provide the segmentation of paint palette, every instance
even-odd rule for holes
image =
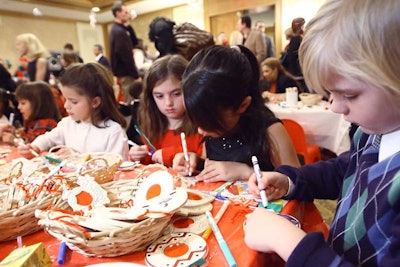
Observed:
[[[201,237],[192,233],[178,233],[176,234],[172,234],[161,237],[147,248],[146,257],[146,262],[148,266],[157,267],[188,266],[202,265],[206,256],[208,251],[206,241]]]

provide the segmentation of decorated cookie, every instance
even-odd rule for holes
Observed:
[[[157,202],[159,198],[163,199],[171,193],[174,189],[174,183],[172,175],[166,171],[161,170],[150,174],[147,178],[143,178],[143,180],[139,187],[139,188],[136,192],[135,196],[134,205],[144,206],[145,205],[149,205],[153,202]]]
[[[197,206],[189,207],[184,206],[180,208],[177,212],[177,214],[184,216],[196,215],[200,215],[205,213],[207,211],[211,211],[213,207],[211,203],[205,203],[207,204]]]
[[[188,266],[194,266],[194,264],[202,265],[207,254],[207,245],[205,240],[201,237],[192,233],[178,233],[176,234],[167,235],[158,239],[151,245],[147,248],[146,259],[147,266],[157,267]]]
[[[166,234],[169,233],[173,233],[188,232],[200,235],[202,233],[208,228],[209,224],[207,218],[205,214],[201,214],[203,215],[191,216],[178,216],[172,219],[172,220],[169,225],[169,226],[162,232]]]
[[[208,194],[205,194],[200,191],[196,190],[186,189],[188,194],[188,199],[184,206],[185,208],[199,206],[209,203],[211,203],[214,199],[214,197]]]
[[[80,176],[77,181],[78,187],[73,188],[72,190],[68,190],[64,191],[62,199],[67,199],[68,203],[74,211],[82,211],[86,212],[94,208],[102,207],[110,202],[107,196],[107,192],[96,182],[95,182],[93,177],[87,176]]]

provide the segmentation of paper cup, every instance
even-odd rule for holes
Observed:
[[[293,87],[295,88],[286,88],[286,100],[287,106],[292,107],[297,107],[298,101],[298,92],[297,88]]]

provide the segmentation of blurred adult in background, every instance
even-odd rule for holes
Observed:
[[[65,52],[61,55],[60,62],[64,69],[70,66],[70,65],[75,63],[79,63],[79,60],[77,55],[73,52]]]
[[[303,38],[303,31],[305,22],[304,18],[299,17],[292,20],[292,27],[293,35],[289,43],[287,53],[285,57],[282,61],[281,63],[286,69],[288,71],[293,75],[296,76],[303,76],[298,56],[298,51]]]
[[[99,44],[95,44],[93,47],[93,52],[96,58],[95,57],[96,62],[97,62],[105,67],[107,68],[105,69],[111,70],[111,65],[108,59],[104,56],[103,51],[103,46]]]
[[[216,44],[219,45],[225,46],[229,46],[229,42],[226,36],[225,32],[220,32],[217,36],[217,40]]]
[[[70,43],[66,43],[64,46],[64,52],[69,53],[75,53],[76,57],[77,57],[77,61],[80,63],[81,63],[85,62],[83,60],[75,50],[74,52],[74,48],[72,44]]]
[[[262,72],[263,78],[259,83],[259,87],[262,93],[263,98],[272,101],[285,101],[285,92],[286,88],[291,87],[297,87],[301,92],[301,85],[296,81],[294,76],[287,71],[280,63],[278,58],[271,57],[264,60],[261,65]]]
[[[11,75],[5,66],[0,62],[0,88],[4,90],[7,90],[13,92],[15,91],[17,85],[16,84]]]
[[[19,83],[29,81],[28,68],[28,60],[26,56],[23,56],[19,58],[20,65],[19,65],[14,73],[14,77],[16,81],[17,82]]]
[[[273,41],[271,37],[265,34],[265,28],[266,30],[265,22],[260,20],[256,22],[255,29],[261,32],[265,42],[266,46],[266,58],[273,57],[275,57],[275,47]]]
[[[251,28],[251,19],[249,16],[245,15],[246,16],[243,16],[239,19],[237,24],[238,30],[242,33],[243,37],[243,42],[242,44],[251,51],[252,51],[256,58],[259,64],[265,59],[266,51],[266,45],[262,35],[259,31],[253,30]]]
[[[143,78],[146,71],[149,69],[153,62],[153,60],[149,59],[147,56],[145,49],[144,51],[143,40],[139,38],[138,40],[138,44],[135,47],[133,51],[134,60],[138,70],[139,74],[140,77]]]
[[[288,42],[284,49],[285,52],[287,52],[289,45],[290,42],[293,35],[293,31],[291,27],[289,28],[287,28],[284,33],[285,34],[285,38]]]
[[[10,115],[10,113],[14,113],[15,115],[14,119],[18,120],[22,120],[22,117],[20,113],[17,108],[16,108],[18,104],[15,98],[14,93],[16,89],[17,85],[10,74],[5,66],[0,62],[0,103],[3,116],[4,114],[8,119]]]
[[[139,76],[138,71],[133,58],[133,42],[131,38],[131,31],[126,26],[126,25],[131,17],[131,15],[126,5],[119,1],[114,3],[112,9],[112,13],[114,17],[114,21],[109,36],[110,41],[111,61],[112,72],[118,79],[118,81],[121,86],[124,102],[129,103],[132,99],[129,93],[129,87]]]
[[[156,48],[159,52],[159,58],[169,54],[177,54],[177,50],[174,43],[173,29],[175,24],[173,21],[163,17],[156,17],[149,26],[149,37],[150,41],[154,42]]]
[[[26,56],[28,60],[28,73],[30,81],[44,81],[48,82],[49,78],[48,63],[48,58],[51,56],[47,49],[38,38],[34,34],[30,33],[24,33],[16,36],[16,46],[20,56]]]
[[[236,30],[231,32],[229,40],[229,44],[232,46],[237,45],[242,45],[243,43],[243,36],[240,31]]]

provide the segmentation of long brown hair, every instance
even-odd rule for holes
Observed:
[[[297,81],[295,76],[293,75],[288,71],[285,68],[280,62],[278,58],[272,57],[268,57],[261,63],[261,67],[266,66],[270,68],[271,69],[277,69],[278,71],[278,77],[280,73],[288,77],[293,80],[296,84],[300,92],[301,91],[302,93],[303,89],[300,83]]]
[[[85,95],[90,101],[96,97],[101,98],[101,103],[92,110],[91,121],[94,126],[101,128],[100,123],[102,121],[112,120],[120,124],[124,129],[127,124],[125,119],[119,110],[119,107],[114,94],[113,87],[113,80],[106,68],[100,64],[92,62],[84,64],[80,63],[74,64],[68,67],[60,76],[59,81],[63,86],[68,86],[73,88],[81,95]]]
[[[17,88],[15,94],[17,101],[24,100],[22,99],[29,101],[31,106],[31,114],[29,118],[24,121],[24,123],[29,123],[41,119],[45,119],[49,118],[53,119],[58,122],[61,118],[60,112],[58,107],[55,101],[54,96],[49,85],[42,81],[37,81],[35,82],[29,82],[20,84]]]
[[[170,77],[173,77],[180,81],[188,63],[186,59],[180,55],[168,55],[156,60],[148,70],[144,78],[143,91],[140,102],[138,121],[139,126],[152,143],[157,143],[168,129],[168,121],[165,115],[160,112],[154,100],[153,93],[154,87],[163,82]],[[197,128],[192,123],[185,112],[181,126],[176,131],[183,132],[188,136],[197,132]]]

